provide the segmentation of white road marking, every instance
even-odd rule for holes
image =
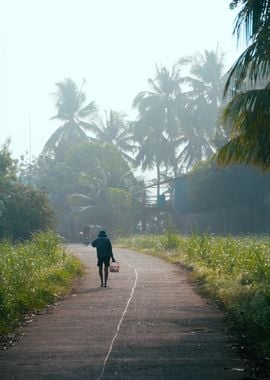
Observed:
[[[103,366],[100,374],[97,380],[100,380],[103,376],[107,362],[112,351],[114,343],[117,338],[120,328],[121,325],[125,315],[127,313],[128,307],[133,297],[135,289],[137,284],[138,274],[136,268],[135,268],[131,265],[125,262],[126,266],[127,265],[134,270],[135,274],[135,278],[133,286],[131,291],[130,296],[128,300],[125,308],[120,319],[116,329],[116,332],[112,340],[107,354],[104,360]]]

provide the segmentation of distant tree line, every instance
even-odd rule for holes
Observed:
[[[229,233],[237,234],[242,233],[268,233],[270,230],[270,176],[255,168],[238,165],[234,165],[224,168],[220,167],[214,162],[209,161],[198,164],[198,166],[181,178],[183,191],[180,187],[180,194],[176,191],[175,207],[181,217],[177,217],[178,221],[181,220],[180,227],[190,232],[197,230],[210,232]]]
[[[225,202],[233,203],[231,197],[233,192],[228,191],[223,200],[212,193],[217,188],[217,182],[226,178],[233,189],[240,188],[247,193],[247,188],[242,186],[247,176],[257,176],[242,169],[221,170],[211,163],[208,168],[209,160],[217,160],[219,165],[227,165],[232,163],[257,165],[266,170],[269,166],[269,127],[268,79],[269,75],[268,53],[269,15],[269,1],[251,2],[244,0],[235,0],[230,2],[230,8],[241,7],[234,31],[239,37],[242,26],[246,26],[247,48],[228,72],[224,74],[224,55],[218,49],[179,59],[171,69],[157,65],[154,78],[148,80],[149,88],[136,95],[132,105],[137,112],[136,120],[128,120],[126,114],[110,109],[102,117],[94,100],[88,103],[83,89],[84,81],[79,88],[70,77],[56,83],[55,101],[56,115],[52,117],[62,122],[46,143],[40,156],[33,162],[20,161],[20,181],[46,192],[53,206],[59,226],[59,230],[68,235],[79,229],[82,223],[96,223],[108,227],[115,233],[133,231],[141,219],[147,194],[144,183],[134,176],[136,167],[142,170],[156,169],[156,176],[153,181],[156,185],[158,198],[161,192],[160,183],[164,180],[187,174],[193,183],[189,196],[194,211],[208,207],[219,207]],[[206,166],[197,166],[202,161],[207,162]],[[208,178],[203,183],[202,178]],[[244,197],[238,201],[243,202]]]
[[[101,116],[94,101],[87,103],[83,87],[78,88],[71,78],[67,78],[56,84],[57,91],[55,92],[57,113],[53,118],[63,121],[60,126],[45,144],[42,154],[60,160],[71,145],[88,142],[96,142],[102,145],[109,144],[116,146],[123,158],[127,161],[131,168],[140,167],[143,171],[149,169],[156,169],[156,183],[167,176],[176,176],[191,169],[195,163],[210,157],[226,139],[226,134],[219,122],[218,118],[222,105],[222,93],[225,81],[224,70],[224,55],[217,48],[216,51],[209,51],[180,59],[170,70],[165,67],[156,67],[156,75],[154,79],[148,79],[149,89],[141,92],[135,97],[132,107],[138,111],[136,120],[127,120],[126,115],[116,111],[105,111],[105,121]],[[189,75],[181,75],[181,71],[189,67]]]
[[[156,168],[157,195],[161,194],[159,184],[162,179],[178,175],[191,169],[195,163],[212,155],[216,148],[219,139],[227,137],[217,120],[222,101],[222,90],[224,82],[223,67],[223,54],[217,50],[179,60],[173,67],[171,71],[164,67],[156,67],[156,77],[149,80],[150,91],[142,91],[135,97],[133,105],[139,116],[134,120],[129,120],[123,113],[112,110],[106,111],[103,119],[94,101],[88,102],[82,86],[78,87],[71,78],[66,78],[61,82],[56,83],[55,101],[56,115],[51,118],[60,120],[61,124],[47,141],[40,156],[30,164],[21,162],[21,177],[26,184],[29,180],[34,187],[45,189],[53,205],[59,224],[59,230],[65,235],[71,236],[84,224],[97,224],[108,227],[113,233],[123,233],[135,230],[142,217],[145,201],[147,197],[143,181],[138,180],[133,174],[136,168],[143,170]],[[190,76],[180,76],[181,68],[190,67]]]

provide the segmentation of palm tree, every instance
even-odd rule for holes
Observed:
[[[161,171],[162,165],[168,166],[169,164],[170,151],[168,141],[163,134],[159,135],[156,133],[155,129],[151,128],[145,135],[140,137],[140,145],[137,153],[135,162],[136,166],[141,165],[141,169],[144,171],[148,169],[152,170],[152,169],[156,168],[157,176],[157,196],[161,195],[160,194]],[[135,130],[134,138],[138,140],[138,135]],[[139,126],[139,124],[134,124],[135,128]]]
[[[114,224],[117,225],[119,221],[113,220],[110,216],[110,211],[114,206],[108,198],[109,194],[114,191],[125,192],[125,194],[129,194],[138,188],[138,183],[132,172],[116,147],[112,146],[109,147],[98,144],[86,144],[75,147],[66,158],[69,168],[71,168],[74,174],[73,181],[76,185],[75,191],[68,194],[66,198],[69,206],[67,216],[75,216],[84,221],[93,220],[102,225]]]
[[[139,114],[137,119],[133,124],[133,129],[134,141],[138,143],[138,149],[136,159],[138,164],[142,164],[142,170],[151,169],[155,166],[157,170],[157,182],[159,184],[162,165],[166,166],[171,165],[176,176],[178,170],[176,158],[176,146],[175,142],[179,136],[180,133],[178,120],[176,116],[176,104],[180,91],[180,80],[179,70],[174,67],[170,73],[165,67],[157,68],[156,69],[156,78],[147,80],[150,86],[150,91],[144,91],[139,93],[135,98],[132,106],[137,109]],[[156,190],[159,196],[159,185]]]
[[[229,74],[225,87],[224,95],[232,97],[225,109],[222,118],[223,122],[231,127],[231,140],[221,148],[217,156],[217,160],[219,164],[242,163],[256,165],[265,169],[269,168],[270,164],[270,153],[269,149],[270,141],[270,102],[270,47],[269,43],[270,37],[270,0],[257,1],[239,0],[235,0],[229,5],[232,8],[242,5],[237,17],[235,27],[233,32],[239,38],[242,31],[244,31],[248,46],[236,61],[230,70]]]
[[[56,99],[57,114],[51,118],[51,120],[56,119],[63,121],[63,123],[52,135],[48,140],[45,145],[42,152],[43,155],[58,154],[63,155],[64,150],[68,147],[75,144],[90,141],[84,130],[90,130],[97,111],[97,107],[93,101],[85,105],[86,97],[84,92],[82,92],[82,87],[79,89],[72,79],[66,78],[61,82],[56,83],[57,90],[54,94]],[[86,82],[84,80],[82,86]]]
[[[90,137],[92,141],[101,143],[102,144],[110,144],[115,145],[120,152],[123,158],[128,162],[133,163],[134,161],[130,154],[134,151],[135,147],[131,144],[130,123],[126,119],[126,115],[122,113],[116,111],[110,110],[109,115],[105,110],[105,122],[100,118],[96,123],[92,124],[91,129],[95,136],[96,137]]]
[[[190,57],[181,58],[178,62],[180,66],[190,64],[190,75],[184,78],[185,82],[191,87],[191,91],[188,93],[195,99],[205,99],[209,105],[211,105],[215,110],[222,104],[222,96],[224,85],[224,76],[223,72],[224,68],[224,53],[217,47],[215,51],[213,50],[209,51],[205,49],[204,54],[197,53]]]
[[[205,50],[203,54],[196,54],[190,57],[181,58],[178,62],[179,66],[187,65],[190,66],[190,74],[183,79],[188,88],[181,100],[178,111],[178,117],[180,120],[183,133],[181,140],[182,148],[178,157],[179,160],[186,170],[189,170],[195,163],[211,156],[215,150],[214,138],[218,134],[225,135],[218,122],[218,118],[222,101],[222,94],[225,82],[223,72],[223,67],[224,55],[218,48],[214,51]]]
[[[187,172],[198,162],[206,159],[214,153],[214,145],[211,141],[207,132],[204,128],[205,112],[207,108],[207,104],[203,105],[202,100],[200,103],[200,107],[196,106],[196,101],[187,101],[185,107],[181,106],[179,110],[179,118],[181,121],[181,128],[182,134],[178,141],[178,146],[179,146],[177,159],[182,172]]]

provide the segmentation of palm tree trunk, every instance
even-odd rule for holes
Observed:
[[[160,165],[157,161],[156,167],[157,165],[157,198],[159,197],[160,193]]]

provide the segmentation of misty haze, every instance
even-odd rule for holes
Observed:
[[[270,268],[270,224],[269,75],[270,1],[226,0],[206,0],[187,3],[182,0],[23,0],[0,0],[0,94],[2,106],[0,136],[0,371],[5,379],[111,379],[228,379],[269,378]]]

